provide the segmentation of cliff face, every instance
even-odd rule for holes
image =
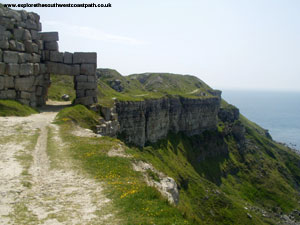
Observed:
[[[179,97],[177,98],[173,97],[169,98],[154,99],[142,101],[121,101],[116,103],[116,109],[120,126],[119,132],[124,136],[126,141],[142,146],[147,142],[154,142],[166,136],[169,131],[176,133],[181,131],[189,135],[199,134],[204,131],[216,129],[217,117],[220,105],[220,96],[209,98],[195,99]]]

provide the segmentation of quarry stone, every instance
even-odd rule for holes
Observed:
[[[9,76],[5,76],[4,79],[4,88],[14,88],[14,77]]]
[[[97,63],[97,54],[92,52],[87,53],[79,52],[75,52],[73,55],[73,63],[77,64],[78,63],[83,64],[87,63],[88,64],[93,64]]]
[[[9,47],[9,42],[6,40],[0,40],[0,48],[5,50],[6,49],[10,48]]]
[[[5,73],[12,76],[16,76],[19,75],[19,64],[15,63],[9,63],[6,65],[6,69]]]
[[[64,60],[63,53],[61,53],[57,51],[50,51],[50,61],[54,62],[58,62],[63,63]]]
[[[64,52],[63,58],[63,62],[67,64],[72,64],[73,60],[73,54],[68,52]]]
[[[96,71],[95,64],[81,64],[80,70],[80,74],[89,75],[95,75]]]
[[[22,41],[23,40],[32,40],[31,34],[29,30],[25,29],[23,33]]]
[[[5,69],[6,65],[5,63],[0,62],[0,75],[1,75],[5,73]]]
[[[44,42],[44,48],[45,50],[58,51],[59,50],[58,47],[58,43],[56,41],[52,41],[50,42]]]
[[[16,78],[15,81],[15,86],[16,90],[25,91],[31,91],[33,89],[34,81],[34,77],[32,76],[27,76],[29,77],[21,78]]]
[[[18,63],[18,53],[13,51],[4,51],[3,54],[3,61],[7,63]]]
[[[34,70],[33,63],[27,63],[23,64],[20,64],[20,75],[32,75]]]
[[[48,42],[55,42],[59,40],[58,33],[59,32],[45,32],[41,33],[41,40]]]

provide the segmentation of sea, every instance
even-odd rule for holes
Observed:
[[[275,141],[281,142],[286,144],[290,147],[300,151],[300,92],[286,92],[264,91],[224,90],[222,90],[222,97],[229,103],[239,108],[241,113],[249,119],[264,128],[269,130],[272,137]]]

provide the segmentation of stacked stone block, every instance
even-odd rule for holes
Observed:
[[[58,42],[59,38],[57,32],[41,32],[41,27],[40,18],[38,14],[21,11],[12,10],[8,8],[0,8],[0,99],[13,99],[34,107],[44,105],[47,97],[47,93],[50,83],[50,75],[54,74],[69,75],[74,76],[74,81],[76,93],[76,97],[75,104],[91,105],[97,102],[97,91],[96,68],[97,57],[96,53],[87,53],[79,52],[75,53],[63,52],[59,52]]]

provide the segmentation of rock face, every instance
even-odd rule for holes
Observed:
[[[65,52],[63,53],[58,51],[58,43],[59,37],[57,32],[41,32],[40,16],[38,14],[24,11],[18,11],[7,8],[0,8],[0,99],[13,99],[34,107],[44,105],[50,83],[50,74],[57,74],[74,76],[74,80],[76,92],[76,98],[75,103],[86,105],[91,105],[97,102],[97,88],[96,77],[97,57],[96,53],[74,53]]]
[[[192,135],[199,134],[206,130],[212,130],[216,129],[218,111],[220,106],[220,97],[218,96],[200,99],[194,99],[179,97],[165,98],[132,102],[134,101],[124,101],[116,103],[116,110],[120,127],[119,133],[124,137],[126,141],[140,146],[144,146],[146,142],[154,142],[166,136],[170,131],[176,133],[181,131],[188,135]]]

